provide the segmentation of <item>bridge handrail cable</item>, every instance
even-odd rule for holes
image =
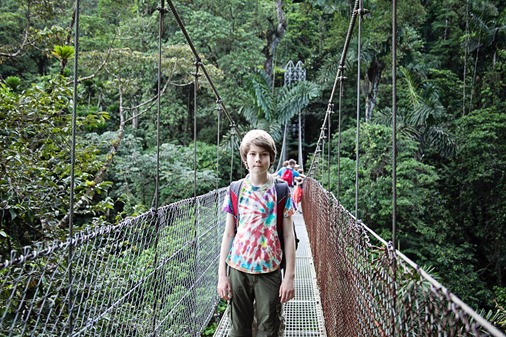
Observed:
[[[179,27],[195,57],[196,61],[195,62],[200,65],[201,68],[215,95],[217,104],[221,106],[227,117],[231,123],[231,125],[235,132],[238,137],[241,137],[241,133],[233,119],[231,115],[224,104],[220,95],[205,66],[202,62],[202,60],[196,49],[188,32],[187,31],[185,26],[172,1],[173,0],[167,0],[169,7],[175,18],[179,26]]]

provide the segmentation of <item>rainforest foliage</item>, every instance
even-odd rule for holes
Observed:
[[[170,11],[164,14],[160,30],[160,2],[143,0],[82,0],[78,17],[72,0],[3,0],[0,5],[0,258],[7,259],[10,251],[35,242],[64,238],[67,234],[71,179],[72,134],[75,130],[75,226],[80,228],[118,221],[156,206],[156,179],[159,166],[159,205],[194,196],[194,172],[197,176],[196,194],[203,194],[244,174],[236,148],[238,140],[230,119],[218,108],[211,85],[197,68],[192,51]],[[438,1],[410,0],[398,2],[397,17],[397,222],[396,245],[418,264],[432,267],[435,277],[472,307],[498,311],[506,305],[506,2],[497,0],[458,0]],[[287,156],[297,158],[298,118],[301,114],[304,167],[309,167],[324,118],[355,1],[333,0],[186,0],[173,2],[233,121],[239,129],[266,128],[282,145],[284,127],[287,123]],[[391,0],[363,1],[368,10],[361,19],[360,50],[357,22],[346,57],[345,79],[339,114],[336,94],[331,122],[330,161],[320,178],[324,186],[330,173],[330,188],[351,212],[355,207],[356,125],[357,103],[360,116],[358,217],[387,240],[391,237],[392,199],[392,59]],[[284,66],[290,61],[303,61],[307,81],[284,85]],[[78,53],[76,129],[72,130],[75,45]],[[78,45],[75,40],[76,21],[79,28]],[[360,81],[356,78],[360,59]],[[197,99],[193,86],[197,77]],[[157,134],[157,113],[161,124]],[[160,91],[160,109],[156,100]]]

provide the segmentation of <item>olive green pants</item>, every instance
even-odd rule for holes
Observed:
[[[282,313],[282,304],[280,303],[279,292],[282,278],[280,270],[266,274],[249,274],[230,268],[229,275],[232,291],[232,297],[229,303],[229,318],[232,325],[228,336],[233,337],[281,337],[284,327]]]

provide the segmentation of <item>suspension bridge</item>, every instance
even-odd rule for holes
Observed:
[[[215,316],[219,300],[216,292],[218,256],[226,216],[221,210],[227,187],[221,187],[203,195],[156,207],[145,213],[116,224],[92,228],[76,233],[71,230],[66,240],[39,244],[12,252],[10,258],[0,264],[1,283],[0,336],[200,336]],[[296,231],[302,240],[296,256],[296,298],[285,305],[285,336],[506,336],[398,250],[374,232],[343,206],[316,178],[316,172],[322,169],[322,149],[336,91],[343,78],[345,56],[357,21],[359,30],[363,2],[356,0],[322,131],[304,186],[301,215],[295,216]],[[211,85],[221,109],[231,119],[172,2],[167,2],[195,56],[197,72],[201,70]],[[214,336],[227,336],[227,318],[225,313]],[[163,0],[160,12],[161,23],[166,12]],[[69,220],[71,226],[73,209],[71,205]],[[76,42],[79,21],[76,17]]]

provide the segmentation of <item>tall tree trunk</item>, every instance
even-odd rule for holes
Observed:
[[[126,121],[124,114],[123,97],[121,85],[120,82],[119,95],[119,114],[120,122],[119,127],[116,133],[116,139],[111,142],[111,146],[105,160],[100,169],[96,174],[93,181],[93,185],[88,188],[86,192],[74,205],[74,212],[86,206],[92,201],[96,191],[95,185],[96,186],[104,181],[107,172],[111,166],[120,146],[123,138]],[[65,228],[69,221],[70,213],[67,213],[60,221],[58,225],[61,228]]]
[[[366,107],[365,116],[366,122],[371,121],[372,117],[372,113],[376,104],[377,94],[378,96],[379,85],[381,77],[382,72],[384,68],[384,64],[376,58],[374,58],[369,67],[367,73],[367,82],[368,86],[367,90]]]
[[[76,18],[76,9],[74,9],[72,16],[71,23],[69,24],[67,37],[66,38],[66,45],[70,45],[72,41],[72,37],[74,29]]]
[[[268,30],[266,34],[267,44],[264,48],[263,52],[266,58],[264,65],[264,69],[266,73],[270,76],[272,76],[273,64],[273,60],[276,48],[286,31],[287,25],[285,14],[283,10],[282,4],[282,0],[276,0],[276,12],[278,23],[276,29]]]
[[[478,47],[476,51],[476,55],[474,65],[472,80],[472,85],[470,89],[470,96],[469,103],[469,107],[468,111],[473,111],[473,96],[476,84],[477,72],[477,68],[479,57],[480,47]],[[479,37],[478,43],[479,45],[481,44],[481,40]]]
[[[466,38],[464,50],[464,59],[463,63],[464,67],[463,72],[463,92],[462,103],[463,115],[467,114],[466,113],[466,88],[467,66],[467,58],[469,51],[469,3],[467,0],[466,5],[466,17],[465,32]]]

